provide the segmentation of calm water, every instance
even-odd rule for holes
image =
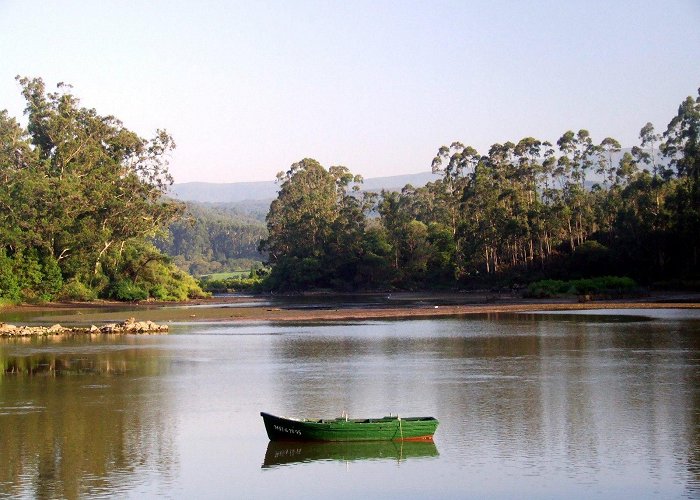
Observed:
[[[495,315],[475,318],[304,325],[179,324],[169,336],[134,336],[63,340],[0,340],[0,497],[53,498],[101,497],[244,498],[517,498],[670,498],[700,498],[700,313],[691,311],[634,311],[621,314],[565,314]],[[352,416],[433,415],[441,421],[433,444],[269,445],[259,411],[295,416],[335,417],[346,411]]]

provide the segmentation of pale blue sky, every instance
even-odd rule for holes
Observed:
[[[0,0],[0,106],[20,119],[24,105],[14,75],[41,76],[51,88],[59,81],[71,83],[84,105],[115,116],[143,136],[151,136],[157,127],[169,130],[178,145],[169,166],[177,182],[273,180],[276,172],[305,157],[314,157],[326,166],[341,164],[366,177],[427,171],[439,146],[458,140],[485,152],[492,143],[532,136],[553,142],[567,129],[587,128],[597,142],[610,135],[628,146],[636,145],[639,129],[649,120],[662,131],[685,96],[696,95],[700,82],[700,0],[415,2],[409,1],[290,1],[286,2],[166,1],[65,1]]]

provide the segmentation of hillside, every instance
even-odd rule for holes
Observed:
[[[269,202],[277,196],[279,186],[276,181],[262,181],[260,182],[246,182],[224,183],[197,182],[175,183],[170,189],[169,195],[181,201],[190,201],[211,204],[246,202],[236,207],[243,211],[250,210],[253,217],[259,218],[260,203],[248,203],[252,201],[264,201],[269,208]],[[427,172],[420,173],[368,178],[364,179],[362,189],[368,191],[379,191],[383,189],[391,191],[399,191],[408,184],[417,187],[421,187],[432,181],[438,180],[442,175]],[[612,155],[613,164],[617,165],[624,154],[631,152],[631,148],[624,148]],[[600,180],[599,176],[594,173],[595,167],[586,174],[591,185]],[[668,159],[660,156],[657,151],[657,164],[668,166]]]
[[[256,182],[220,183],[197,182],[176,183],[171,187],[170,195],[182,201],[191,201],[205,203],[232,203],[253,200],[272,200],[277,196],[278,184],[274,181]],[[393,190],[399,190],[407,184],[411,184],[415,187],[423,186],[429,182],[439,179],[439,176],[428,172],[364,179],[363,189],[371,191],[378,191],[382,189]]]
[[[269,204],[259,208],[259,213],[253,213],[246,207],[238,207],[239,203],[219,204],[202,204],[194,202],[186,202],[186,209],[184,217],[170,225],[165,235],[156,239],[154,243],[162,251],[171,256],[175,264],[195,276],[212,273],[236,270],[248,270],[264,258],[257,250],[260,240],[267,235],[263,211],[266,213]]]

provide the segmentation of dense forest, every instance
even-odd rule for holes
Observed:
[[[263,257],[258,251],[259,242],[268,234],[264,223],[265,212],[260,213],[255,205],[235,203],[226,204],[222,203],[211,204],[187,203],[183,217],[170,224],[166,233],[156,239],[155,243],[158,248],[172,257],[173,263],[195,276],[213,273],[247,270],[259,266]]]
[[[69,86],[60,84],[56,92],[47,92],[41,79],[18,78],[26,104],[27,127],[0,110],[0,302],[95,298],[181,300],[203,294],[192,276],[255,267],[258,260],[266,260],[270,271],[250,274],[262,289],[288,291],[312,289],[353,290],[455,288],[522,285],[542,278],[573,279],[608,275],[629,276],[644,284],[661,283],[697,287],[700,229],[700,97],[685,99],[664,131],[657,133],[650,122],[640,130],[640,144],[626,151],[610,136],[596,142],[586,130],[566,131],[554,144],[530,137],[493,145],[485,153],[458,142],[439,148],[431,166],[439,179],[417,188],[408,185],[400,191],[362,191],[362,179],[341,166],[325,167],[306,157],[278,175],[279,193],[264,217],[259,207],[247,211],[237,204],[183,204],[166,196],[173,181],[167,169],[168,154],[175,146],[171,137],[160,129],[152,139],[140,138],[117,119],[80,106]]]
[[[171,137],[160,129],[152,139],[141,138],[112,116],[101,116],[95,110],[82,107],[67,85],[59,84],[56,92],[47,92],[42,79],[18,78],[26,104],[27,128],[22,127],[6,110],[0,112],[0,302],[41,301],[60,299],[88,300],[100,297],[128,300],[152,298],[163,300],[182,300],[203,293],[194,279],[173,265],[169,257],[153,246],[152,238],[180,216],[183,210],[182,205],[164,197],[172,180],[167,168],[167,155],[175,146]]]
[[[275,290],[301,290],[309,288],[351,289],[461,287],[497,283],[513,285],[544,278],[577,278],[609,274],[628,275],[645,284],[663,282],[697,286],[700,230],[700,90],[698,98],[687,97],[663,133],[657,133],[650,122],[640,130],[640,143],[615,161],[622,146],[609,136],[596,143],[587,130],[567,131],[554,144],[530,137],[491,146],[485,154],[459,142],[439,148],[431,167],[443,177],[418,189],[407,185],[401,192],[366,193],[357,189],[361,180],[344,167],[325,168],[313,159],[304,159],[278,175],[280,191],[267,216],[268,237],[260,243],[272,269],[264,285]]]

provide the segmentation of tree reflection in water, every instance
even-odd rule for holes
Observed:
[[[0,496],[46,498],[72,498],[102,494],[117,495],[144,480],[143,470],[157,471],[161,478],[173,477],[177,464],[173,419],[168,417],[168,403],[160,386],[163,380],[155,376],[167,369],[161,358],[122,339],[116,340],[105,349],[105,336],[99,336],[100,349],[91,349],[91,338],[37,339],[6,341],[0,345],[0,448],[3,457],[0,463]],[[41,347],[33,351],[27,346]],[[15,345],[23,350],[13,351]]]

